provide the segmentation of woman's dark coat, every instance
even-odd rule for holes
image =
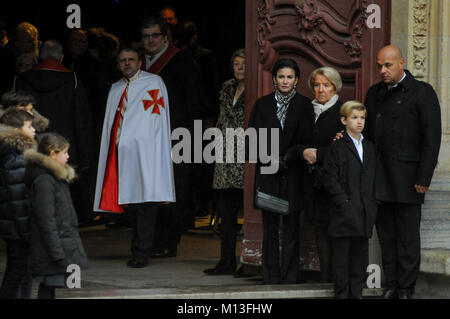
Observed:
[[[29,163],[26,179],[30,189],[31,217],[31,254],[30,267],[33,275],[48,275],[65,274],[68,264],[78,264],[82,269],[87,267],[87,258],[78,231],[78,222],[76,212],[72,202],[68,184],[75,178],[75,171],[68,165],[63,166],[49,157],[35,151],[26,151],[25,158]]]
[[[331,144],[325,157],[324,164],[324,171],[323,186],[330,195],[333,201],[333,205],[330,213],[328,233],[330,237],[351,237],[356,236],[370,238],[372,235],[372,230],[375,223],[377,211],[377,204],[375,200],[375,179],[376,161],[375,146],[364,138],[362,142],[363,146],[363,160],[362,164],[357,151],[353,142],[347,133],[344,133],[344,137]]]
[[[262,166],[270,166],[270,164],[262,164],[258,149],[258,160],[256,165],[254,191],[259,187],[260,191],[288,200],[290,209],[300,211],[302,207],[302,181],[304,169],[304,162],[302,157],[302,153],[308,143],[305,139],[308,135],[301,123],[301,118],[305,115],[305,111],[311,101],[306,97],[297,93],[292,99],[287,112],[284,128],[283,130],[276,115],[277,105],[274,92],[257,100],[252,110],[248,126],[256,129],[259,138],[259,129],[266,128],[268,137],[266,143],[268,151],[267,154],[271,154],[271,128],[279,128],[279,140],[275,142],[279,148],[279,159],[281,163],[277,173],[273,174],[261,174],[260,170]],[[259,145],[259,141],[249,146]]]
[[[29,240],[30,233],[29,220],[29,207],[28,190],[25,183],[26,169],[26,163],[23,154],[25,150],[36,148],[35,140],[20,133],[19,129],[0,124],[0,237],[5,239],[16,240],[22,239]]]
[[[308,108],[307,115],[302,120],[302,125],[308,128],[312,135],[312,143],[309,147],[317,149],[317,161],[314,166],[307,165],[303,182],[304,183],[305,212],[309,221],[315,225],[321,224],[327,226],[329,219],[329,215],[331,200],[329,196],[320,184],[320,181],[323,170],[323,161],[325,157],[325,153],[335,137],[337,133],[342,131],[344,127],[340,119],[340,109],[343,102],[337,101],[334,105],[320,115],[315,123],[314,105],[311,103]]]

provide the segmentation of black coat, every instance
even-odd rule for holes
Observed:
[[[50,120],[48,130],[57,132],[66,137],[71,144],[71,152],[70,163],[80,168],[89,167],[93,166],[93,141],[92,118],[88,103],[87,96],[83,85],[79,77],[73,72],[53,60],[49,60],[37,66],[37,68],[18,75],[15,81],[15,89],[22,89],[31,94],[36,98],[37,105],[35,107],[42,115]],[[48,63],[52,67],[45,67]]]
[[[306,116],[306,109],[311,101],[306,97],[297,93],[292,99],[287,112],[284,129],[283,130],[276,115],[277,103],[275,99],[275,92],[260,98],[256,101],[252,110],[248,126],[256,129],[258,136],[258,142],[253,145],[259,145],[259,128],[267,128],[267,155],[272,153],[270,144],[271,138],[271,128],[279,128],[279,139],[277,142],[279,149],[279,159],[286,164],[287,168],[280,167],[277,173],[273,174],[261,174],[260,170],[262,166],[270,166],[270,164],[262,164],[258,149],[258,156],[256,165],[254,191],[258,188],[263,192],[288,200],[290,209],[298,211],[302,210],[302,181],[304,169],[304,162],[302,157],[302,153],[308,143],[305,139],[307,135],[305,131],[307,127],[301,127],[301,120],[302,116]]]
[[[5,239],[16,240],[22,239],[29,240],[30,232],[29,220],[30,218],[29,206],[28,189],[25,182],[26,168],[26,163],[23,154],[24,150],[35,148],[36,144],[33,139],[20,133],[14,128],[0,124],[0,237]]]
[[[68,265],[77,264],[82,269],[87,268],[87,257],[78,232],[78,221],[69,190],[68,183],[75,178],[74,170],[68,165],[63,166],[49,157],[35,151],[26,151],[25,157],[29,164],[27,171],[26,180],[30,190],[31,216],[31,246],[30,269],[33,275],[49,275],[64,274]]]
[[[437,163],[441,140],[441,115],[439,102],[435,92],[429,84],[417,80],[406,70],[406,78],[389,92],[385,83],[381,82],[372,86],[367,93],[365,103],[368,110],[368,118],[363,135],[375,143],[380,162],[377,171],[377,185],[376,198],[382,201],[415,204],[422,204],[425,196],[416,192],[414,186],[416,184],[426,186],[430,185],[434,170]]]
[[[369,141],[363,139],[363,160],[362,164],[357,151],[353,142],[346,132],[343,138],[331,144],[325,157],[324,164],[324,177],[322,183],[324,188],[331,196],[333,204],[330,214],[328,232],[329,236],[334,237],[353,237],[353,236],[370,238],[372,235],[372,230],[375,223],[377,211],[377,204],[375,200],[375,181],[376,161],[375,146]]]
[[[179,127],[193,129],[193,119],[200,119],[204,110],[205,100],[199,67],[189,52],[185,50],[181,50],[174,55],[160,71],[158,75],[162,78],[166,86],[168,94],[170,109],[170,113],[171,129],[173,130]]]
[[[305,211],[307,217],[310,222],[314,224],[328,224],[331,201],[328,194],[320,184],[320,177],[323,171],[323,163],[327,149],[338,132],[342,131],[344,127],[340,120],[340,110],[342,102],[338,101],[326,111],[321,114],[315,123],[314,109],[312,103],[308,106],[308,115],[303,118],[303,126],[308,127],[308,131],[312,132],[312,143],[309,147],[317,149],[317,162],[312,166],[307,165],[305,173],[304,183]]]

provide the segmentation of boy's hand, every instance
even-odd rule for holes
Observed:
[[[313,148],[308,148],[303,151],[303,157],[308,164],[312,164],[316,163],[317,159],[317,149]]]
[[[429,189],[429,187],[415,184],[414,186],[416,191],[417,192],[421,194],[422,194],[426,193]]]

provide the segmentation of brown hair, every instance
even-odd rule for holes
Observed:
[[[8,108],[5,112],[0,118],[0,123],[3,124],[16,128],[22,128],[24,125],[26,120],[32,122],[34,117],[34,116],[27,112],[21,109],[17,109],[17,108],[13,106]]]
[[[51,151],[55,151],[55,153],[58,153],[62,151],[66,148],[70,146],[70,144],[67,140],[66,138],[59,134],[54,132],[49,132],[51,133],[46,133],[41,136],[38,146],[38,152],[48,156],[50,155]]]

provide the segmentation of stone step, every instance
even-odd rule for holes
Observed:
[[[133,289],[65,289],[57,292],[57,299],[292,299],[302,299],[333,298],[334,292],[332,284],[297,284],[295,285],[268,285],[246,286],[232,286],[225,287],[221,286],[205,287],[177,288]],[[378,297],[382,295],[382,288],[363,289],[363,297],[372,298]]]
[[[450,201],[450,192],[448,191],[438,191],[440,192],[434,191],[429,191],[431,192],[427,192],[425,196],[425,205],[427,202],[444,201]]]

